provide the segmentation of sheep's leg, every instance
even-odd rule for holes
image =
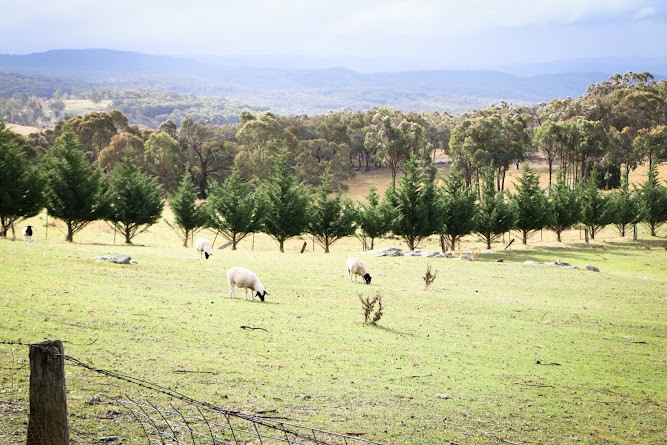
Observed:
[[[229,297],[232,298],[236,298],[236,296],[234,290],[234,285],[230,283],[230,288]]]

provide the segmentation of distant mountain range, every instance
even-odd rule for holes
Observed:
[[[642,65],[639,59],[624,64],[623,60],[572,61],[504,67],[502,71],[435,70],[385,73],[363,73],[343,68],[307,68],[309,61],[301,59],[293,64],[302,68],[287,68],[277,57],[264,59],[266,64],[283,65],[278,67],[262,66],[262,59],[246,57],[204,58],[147,55],[142,53],[99,49],[81,50],[56,50],[25,55],[0,55],[0,72],[37,75],[82,83],[80,88],[146,88],[158,91],[172,90],[177,93],[226,97],[268,106],[280,113],[322,114],[334,109],[366,109],[376,106],[389,105],[404,111],[443,111],[461,113],[502,101],[516,104],[542,102],[556,98],[577,97],[584,93],[589,84],[600,82],[616,72],[625,73],[624,66]],[[652,72],[659,79],[667,70],[667,62],[651,61],[648,68],[633,71],[650,71],[659,67],[660,73]]]

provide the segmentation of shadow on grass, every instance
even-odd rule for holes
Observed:
[[[398,335],[403,336],[414,336],[414,334],[410,333],[406,333],[395,329],[382,326],[376,324],[366,323],[360,323],[364,326],[367,326],[371,328]]]
[[[565,244],[556,246],[542,247],[535,247],[527,249],[517,249],[510,251],[499,251],[486,253],[482,252],[479,259],[482,261],[495,261],[501,258],[504,262],[517,263],[524,263],[525,261],[548,262],[559,260],[563,260],[572,264],[578,261],[591,261],[591,254],[606,255],[618,255],[627,252],[649,249],[663,250],[665,241],[661,240],[652,241],[649,245],[646,241],[630,242],[621,242],[583,243]]]

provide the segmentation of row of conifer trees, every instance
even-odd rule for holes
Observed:
[[[314,192],[295,180],[286,149],[279,155],[268,180],[247,182],[236,170],[220,185],[213,186],[208,199],[200,203],[190,177],[185,173],[178,189],[168,200],[174,216],[174,221],[167,221],[186,245],[194,233],[206,227],[217,230],[232,242],[233,250],[248,234],[263,232],[274,238],[283,252],[286,240],[307,233],[327,252],[338,239],[355,235],[361,238],[365,247],[373,248],[375,238],[391,233],[403,239],[410,250],[418,247],[423,239],[432,235],[440,235],[443,249],[454,249],[461,237],[476,233],[491,249],[491,243],[509,230],[520,230],[524,245],[532,232],[546,228],[555,232],[560,242],[562,232],[578,224],[586,225],[592,238],[603,227],[614,224],[622,237],[631,224],[645,223],[654,237],[659,226],[667,220],[667,190],[658,180],[655,162],[642,186],[631,191],[626,177],[621,187],[608,195],[600,191],[595,176],[575,189],[569,188],[561,171],[555,184],[545,190],[540,188],[538,175],[526,164],[512,194],[495,190],[494,169],[488,168],[480,186],[467,186],[462,175],[453,169],[441,182],[433,181],[414,156],[404,164],[405,175],[381,197],[372,187],[363,204],[332,192],[330,172],[325,173],[320,186]],[[46,157],[39,168],[33,168],[21,160],[20,150],[0,140],[0,184],[5,191],[0,202],[1,235],[5,236],[10,225],[38,214],[45,206],[49,215],[64,222],[67,228],[67,241],[73,241],[75,234],[93,221],[104,220],[125,236],[125,243],[160,220],[164,206],[164,192],[156,180],[142,172],[128,155],[107,175],[89,163],[72,133],[65,132],[58,140],[53,154]]]

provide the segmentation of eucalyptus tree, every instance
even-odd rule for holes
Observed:
[[[235,132],[235,137],[239,144],[239,150],[234,160],[235,166],[240,169],[242,175],[248,179],[252,177],[265,178],[270,174],[273,161],[283,147],[293,152],[297,145],[298,140],[296,136],[282,127],[280,123],[271,112],[257,117],[247,113]]]
[[[376,150],[378,159],[390,168],[392,179],[392,189],[396,189],[396,176],[404,162],[408,159],[410,152],[410,148],[406,140],[404,129],[401,125],[404,117],[393,109],[383,108],[378,110],[371,120],[370,126],[370,130],[366,135],[364,146],[369,150]]]
[[[452,132],[450,142],[450,155],[454,162],[454,167],[464,171],[467,186],[472,185],[473,180],[480,184],[480,169],[492,165],[497,174],[497,185],[498,191],[504,189],[504,180],[506,172],[511,164],[519,162],[523,159],[530,142],[524,120],[511,110],[507,108],[489,108],[481,111],[476,115],[465,119],[456,126]]]
[[[602,123],[598,121],[590,121],[583,119],[577,119],[575,123],[578,128],[579,137],[577,150],[575,155],[580,167],[579,173],[582,180],[586,180],[590,176],[591,166],[596,163],[601,159],[609,145],[609,139]]]
[[[123,157],[127,155],[131,157],[134,163],[139,166],[143,166],[145,157],[144,148],[144,142],[142,138],[129,132],[122,132],[114,135],[111,140],[108,146],[101,150],[98,157],[98,162],[100,167],[107,172],[111,171],[116,165],[122,161]]]
[[[654,160],[660,162],[667,159],[667,126],[659,126],[650,130],[646,129],[639,130],[637,137],[634,140],[633,144],[635,148],[641,155],[643,159],[649,158],[649,168],[652,167]]]
[[[156,177],[167,193],[174,193],[182,179],[182,173],[185,168],[185,157],[177,140],[164,131],[160,131],[151,134],[144,144],[144,160],[143,165],[148,173]],[[192,178],[188,170],[189,183],[192,183]]]
[[[66,121],[62,121],[55,125],[55,130],[57,135],[61,135],[64,131],[71,131],[75,134],[80,145],[79,148],[87,154],[89,161],[97,160],[100,153],[104,148],[108,146],[113,136],[117,133],[118,129],[114,124],[115,118],[108,112],[100,112],[96,111],[80,116],[71,117]]]
[[[330,179],[332,188],[336,191],[345,191],[347,188],[343,181],[354,177],[354,172],[350,168],[349,162],[350,152],[350,147],[345,143],[338,143],[321,138],[299,141],[297,152],[294,160],[295,164],[294,169],[297,180],[311,186],[316,187],[320,185],[327,171],[331,174]]]
[[[538,128],[534,136],[534,144],[545,154],[549,169],[549,185],[552,185],[552,174],[554,162],[559,152],[562,152],[562,147],[564,142],[565,136],[563,127],[558,123],[548,119]]]
[[[66,131],[55,141],[54,153],[44,158],[44,169],[46,173],[45,204],[49,215],[64,222],[67,227],[66,241],[73,242],[74,235],[92,222],[104,216],[106,208],[103,196],[104,186],[101,170],[95,168],[87,161],[85,153],[81,151],[75,135],[71,132]]]
[[[213,123],[187,117],[181,123],[178,134],[178,139],[186,161],[190,166],[190,171],[195,182],[198,186],[199,197],[203,199],[207,198],[209,178],[213,175],[221,173],[224,168],[231,165],[235,150],[234,128],[228,125],[217,126]]]

